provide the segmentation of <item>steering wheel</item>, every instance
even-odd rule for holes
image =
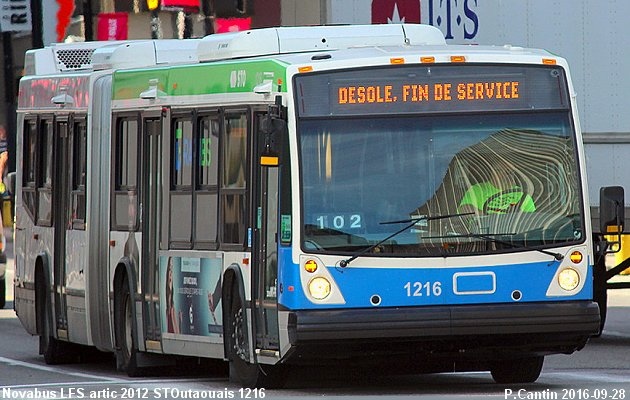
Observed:
[[[496,213],[503,213],[521,210],[523,203],[527,197],[521,188],[510,188],[496,193],[488,198],[484,203],[482,208],[483,214]]]

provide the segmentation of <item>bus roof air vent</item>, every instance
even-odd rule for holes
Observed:
[[[199,61],[210,61],[258,56],[344,49],[356,47],[382,46],[429,45],[442,45],[446,44],[444,37],[440,30],[432,26],[416,24],[384,24],[380,25],[358,25],[266,28],[239,32],[211,35],[201,39],[198,49]]]
[[[93,70],[93,61],[94,55],[97,49],[105,46],[110,46],[114,43],[121,43],[119,42],[104,42],[93,41],[89,42],[61,43],[52,44],[43,48],[28,50],[25,56],[25,75],[41,75],[79,71],[88,71]]]
[[[91,67],[92,55],[95,49],[86,48],[81,49],[60,49],[55,52],[58,64],[61,70],[68,70],[85,69]]]
[[[188,39],[184,40],[172,39],[159,40],[102,41],[53,44],[42,49],[35,49],[27,51],[25,58],[25,75],[40,75],[78,71],[103,70],[103,69],[122,68],[147,67],[164,64],[176,64],[197,62],[197,50],[199,39]]]
[[[93,61],[95,52],[100,48],[113,45],[111,43],[122,43],[118,42],[90,41],[92,42],[59,43],[53,44],[49,47],[52,51],[54,57],[55,69],[59,72],[66,72],[91,70],[95,69]],[[44,52],[47,48],[39,50]]]

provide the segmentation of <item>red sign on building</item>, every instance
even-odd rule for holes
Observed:
[[[398,23],[420,23],[420,0],[372,0],[372,24]]]
[[[98,15],[97,32],[97,40],[101,41],[114,40],[126,40],[128,37],[128,14],[123,12],[117,12],[115,13],[102,13]]]
[[[245,18],[215,18],[215,33],[234,32],[247,30],[251,28],[251,17]]]
[[[195,13],[199,12],[200,2],[199,0],[161,0],[161,10],[182,10],[188,13]]]

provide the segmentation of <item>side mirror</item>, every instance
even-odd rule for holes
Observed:
[[[600,217],[600,229],[602,234],[614,234],[621,235],[624,229],[624,222],[625,214],[624,210],[625,204],[623,187],[619,186],[600,187]]]
[[[269,107],[269,111],[261,120],[259,130],[263,136],[260,160],[261,165],[273,166],[277,166],[281,157],[282,144],[288,134],[287,122],[284,118],[284,108],[281,104],[281,97],[278,97],[275,104]]]

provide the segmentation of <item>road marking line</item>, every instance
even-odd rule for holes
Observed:
[[[11,365],[19,366],[27,368],[56,373],[88,379],[101,380],[108,382],[129,382],[131,381],[119,378],[111,378],[99,375],[95,375],[77,372],[66,371],[66,370],[56,367],[50,367],[21,361],[3,357],[0,357],[0,363],[3,363]]]
[[[7,386],[0,386],[0,390],[5,388],[17,390],[22,389],[44,388],[79,387],[87,387],[104,385],[125,385],[131,387],[142,385],[149,387],[149,385],[161,385],[160,388],[166,384],[175,384],[198,383],[203,384],[213,382],[225,381],[225,379],[201,378],[164,379],[146,379],[138,378],[131,380],[122,379],[116,380],[114,378],[100,377],[106,380],[96,381],[57,382],[13,385]]]
[[[116,384],[127,385],[131,382],[123,379],[119,382],[108,380],[104,381],[87,381],[65,382],[38,383],[28,384],[24,384],[4,386],[0,386],[0,389],[6,389],[19,390],[23,389],[46,388],[79,387],[83,387],[105,385]]]
[[[572,378],[582,382],[586,385],[589,384],[604,383],[608,383],[627,384],[627,377],[620,375],[616,375],[603,373],[589,372],[577,372],[561,371],[555,370],[557,371],[543,371],[541,377],[548,375],[564,376]]]

